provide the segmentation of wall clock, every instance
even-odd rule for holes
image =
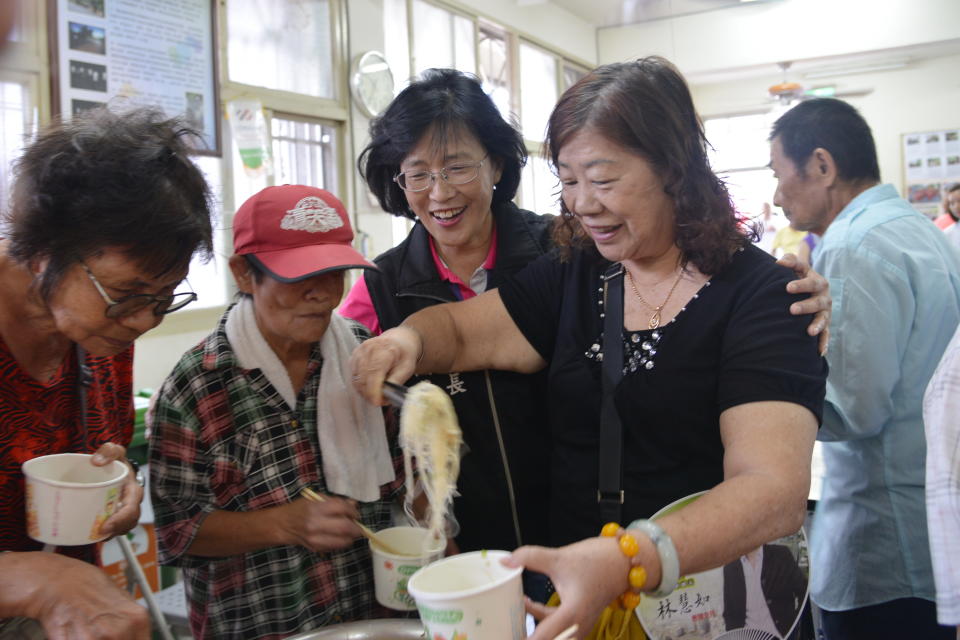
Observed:
[[[360,110],[368,117],[372,118],[378,116],[390,103],[394,96],[394,78],[387,61],[382,53],[375,51],[368,51],[357,58],[351,80],[351,88],[353,96]]]

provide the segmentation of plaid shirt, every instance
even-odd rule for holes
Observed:
[[[926,440],[926,501],[930,549],[935,582],[938,620],[941,625],[960,625],[960,329],[954,335],[926,389],[923,405]]]
[[[317,430],[317,395],[321,366],[319,343],[315,344],[308,364],[308,375],[292,411],[259,369],[240,369],[225,332],[226,312],[216,331],[184,355],[158,392],[150,424],[150,485],[159,538],[160,562],[183,567],[193,635],[198,638],[279,638],[344,621],[378,617],[386,612],[375,603],[371,559],[366,540],[362,538],[346,549],[320,554],[298,546],[279,546],[222,558],[191,556],[188,551],[205,517],[215,510],[255,511],[296,500],[305,486],[325,490]],[[382,487],[382,500],[358,504],[362,521],[374,531],[391,525],[391,502],[403,486],[402,454],[397,443],[396,425],[389,413],[388,438],[397,476],[394,482]],[[358,323],[353,330],[360,340],[369,336]]]

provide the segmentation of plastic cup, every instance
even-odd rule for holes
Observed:
[[[427,545],[428,537],[428,529],[408,526],[399,526],[378,531],[376,535],[397,550],[409,555],[390,554],[371,541],[369,541],[374,570],[375,598],[381,605],[395,610],[410,611],[417,609],[415,603],[407,590],[408,580],[417,570],[435,560],[441,558],[446,544],[446,540],[435,540],[433,545]]]
[[[520,640],[526,637],[526,631],[521,579],[522,568],[508,568],[501,565],[501,560],[510,554],[505,551],[475,551],[445,558],[426,566],[415,573],[409,580],[408,589],[414,598],[428,638],[440,637],[449,639],[490,640]]]
[[[119,461],[100,467],[92,465],[90,454],[64,453],[37,457],[22,463],[22,471],[26,478],[26,504],[27,534],[34,539],[51,545],[84,545],[102,540],[107,537],[99,533],[99,528],[116,510],[128,470],[127,465]]]

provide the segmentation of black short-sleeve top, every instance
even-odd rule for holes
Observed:
[[[751,246],[736,252],[728,266],[710,279],[674,320],[656,330],[625,332],[635,370],[627,372],[616,388],[615,401],[623,426],[623,524],[650,515],[676,499],[713,487],[723,480],[723,450],[718,423],[721,413],[732,406],[759,401],[787,401],[808,408],[820,423],[825,390],[826,362],[818,353],[817,340],[805,332],[811,317],[790,315],[790,304],[807,296],[787,294],[785,286],[795,276],[758,248]],[[552,437],[550,535],[553,544],[562,544],[597,535],[602,524],[597,503],[598,441],[601,396],[600,365],[591,348],[601,340],[602,275],[611,264],[589,251],[576,251],[563,263],[553,254],[542,257],[499,287],[500,295],[515,324],[549,365],[548,407]]]

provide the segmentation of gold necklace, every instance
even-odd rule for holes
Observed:
[[[681,280],[683,273],[682,267],[676,279],[662,303],[658,306],[654,306],[647,302],[640,293],[631,272],[625,268],[630,281],[631,286],[634,293],[641,303],[655,311],[650,318],[648,324],[649,329],[655,329],[659,327],[661,322],[661,312],[669,300]]]

